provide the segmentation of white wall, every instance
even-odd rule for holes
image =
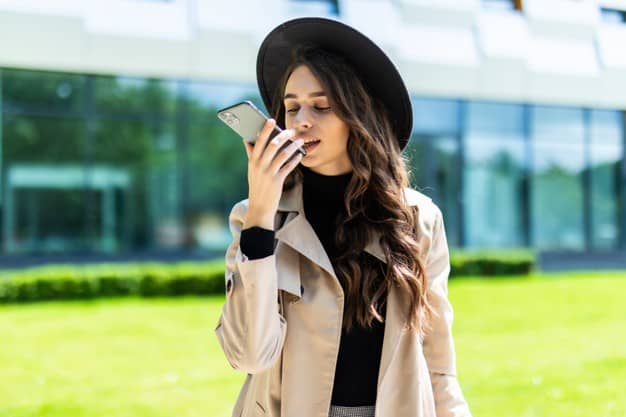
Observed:
[[[397,64],[410,90],[417,95],[486,99],[626,109],[626,55],[623,51],[626,40],[626,26],[601,23],[599,6],[626,9],[626,0],[524,0],[525,13],[481,9],[480,0],[340,0],[341,19],[365,32],[385,49]],[[289,0],[174,0],[167,2],[138,0],[0,0],[0,66],[79,72],[168,77],[186,77],[219,80],[254,82],[256,51],[265,34],[278,23],[300,13]]]

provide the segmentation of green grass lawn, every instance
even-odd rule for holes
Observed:
[[[229,367],[216,341],[213,330],[223,301],[223,297],[148,300],[144,299],[99,300],[90,302],[51,303],[0,307],[0,417],[97,417],[149,417],[164,416],[227,417],[244,377]],[[626,274],[601,274],[595,273],[528,279],[458,279],[450,283],[450,296],[456,312],[455,330],[460,381],[475,417],[592,417],[626,417]]]

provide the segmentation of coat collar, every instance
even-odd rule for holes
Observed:
[[[303,204],[303,186],[302,181],[296,181],[294,187],[283,193],[279,202],[278,210],[287,214],[287,220],[284,226],[276,232],[276,238],[285,242],[322,267],[333,275],[334,273],[331,263],[322,245],[309,222],[305,219]],[[376,231],[373,237],[366,245],[364,250],[386,264],[386,258],[380,243],[380,234]],[[295,218],[293,215],[289,216],[289,213],[296,213]]]

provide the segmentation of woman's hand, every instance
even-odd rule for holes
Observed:
[[[295,132],[291,129],[285,130],[268,142],[270,135],[276,123],[274,119],[269,119],[257,137],[254,145],[244,140],[248,161],[249,205],[243,228],[247,228],[256,226],[272,230],[274,226],[274,219],[282,192],[284,182],[289,173],[296,167],[303,157],[297,150],[303,143],[302,139],[295,140],[278,153],[278,151],[289,139],[293,139]]]

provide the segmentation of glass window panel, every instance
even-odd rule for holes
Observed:
[[[85,220],[86,204],[83,188],[85,178],[83,166],[85,155],[84,124],[82,120],[4,115],[3,126],[3,152],[4,204],[2,214],[3,237],[5,251],[9,253],[49,253],[79,251],[86,249]]]
[[[598,249],[609,249],[616,248],[618,244],[618,191],[620,162],[623,154],[621,113],[617,111],[605,111],[593,110],[591,114],[591,141],[590,145],[591,179],[591,187],[592,247]]]
[[[523,106],[491,103],[468,103],[468,130],[465,140],[466,154],[464,180],[465,239],[468,247],[514,247],[521,246],[525,243],[522,223],[524,206],[524,188],[525,146],[522,122],[523,118]]]
[[[2,69],[2,96],[4,111],[15,112],[19,111],[74,112],[82,112],[84,107],[84,93],[85,77],[81,75],[24,70]]]
[[[533,107],[531,111],[533,154],[533,174],[531,190],[531,214],[532,234],[535,246],[541,249],[584,249],[582,172],[585,167],[584,154],[584,130],[582,110],[546,107]]]
[[[86,244],[84,232],[85,228],[85,202],[83,190],[79,187],[59,187],[49,184],[41,187],[14,187],[12,197],[6,200],[11,203],[11,213],[12,224],[9,228],[11,232],[5,249],[10,253],[36,254],[41,253],[49,254],[81,251],[86,248]]]
[[[469,133],[466,139],[466,160],[464,181],[465,236],[467,247],[516,247],[525,245],[522,220],[524,207],[524,166],[525,145],[521,134],[503,133],[498,139],[494,138],[496,132],[484,132],[477,131]]]
[[[415,98],[412,100],[413,114],[413,132],[422,134],[427,133],[439,134],[443,133],[450,134],[456,134],[459,129],[459,104],[457,101],[438,99],[431,99]]]
[[[470,131],[481,130],[487,132],[495,130],[500,131],[512,131],[520,133],[523,132],[524,118],[523,106],[516,104],[493,103],[483,102],[469,102],[467,108],[467,127]]]
[[[227,106],[246,100],[250,100],[268,115],[269,115],[257,91],[257,86],[250,84],[235,84],[203,82],[191,82],[186,87],[186,94],[189,105],[189,110],[192,121],[197,122],[206,122],[211,123],[217,120],[216,111]]]
[[[84,124],[82,120],[70,118],[37,117],[10,115],[3,115],[3,157],[5,166],[19,162],[58,163],[83,161],[85,155],[84,132]]]
[[[144,114],[148,113],[166,116],[174,114],[176,107],[176,101],[178,86],[174,80],[161,80],[141,78],[136,78],[117,76],[99,76],[94,78],[95,105],[98,113],[103,114]]]
[[[532,128],[535,137],[540,138],[549,138],[550,142],[582,143],[584,132],[583,113],[582,109],[550,107],[538,106],[531,108]]]
[[[592,143],[595,144],[606,143],[614,145],[620,144],[622,140],[623,128],[622,115],[620,111],[600,110],[591,110],[591,129]]]
[[[181,212],[180,179],[181,172],[179,171],[176,139],[176,134],[173,125],[168,124],[158,129],[153,129],[152,144],[150,152],[150,163],[148,169],[148,195],[149,207],[148,211],[150,215],[152,224],[153,246],[159,248],[175,248],[185,246],[189,243],[186,226]]]
[[[188,205],[190,212],[191,234],[195,244],[207,249],[224,250],[232,238],[226,222],[230,210],[235,203],[247,197],[247,159],[241,139],[225,125],[216,120],[212,123],[194,124],[190,125],[190,143],[189,156],[186,165],[192,174],[190,178],[190,193]]]
[[[409,160],[408,166],[412,174],[412,187],[431,197],[443,212],[448,242],[451,246],[458,246],[460,242],[459,233],[458,199],[460,193],[458,169],[459,148],[457,138],[453,136],[442,135],[415,134],[412,138],[404,152]]]
[[[186,202],[190,239],[193,244],[210,250],[223,251],[230,242],[232,237],[228,228],[227,219],[230,210],[235,203],[247,197],[247,159],[240,137],[217,118],[216,113],[218,109],[246,100],[250,100],[268,115],[255,85],[250,84],[218,83],[206,82],[192,82],[185,88],[185,94],[188,100],[191,120],[189,127],[188,150],[185,157],[185,166],[189,173],[189,194]]]
[[[95,129],[91,170],[103,177],[101,189],[90,190],[90,199],[92,203],[90,210],[90,222],[95,246],[101,246],[103,251],[115,252],[130,249],[142,249],[146,247],[151,236],[148,231],[151,225],[148,211],[147,196],[148,192],[147,181],[153,134],[148,125],[140,121],[125,121],[101,119],[96,122]]]
[[[122,251],[129,248],[137,250],[177,248],[185,244],[187,237],[180,213],[179,176],[177,157],[177,144],[173,125],[156,126],[142,121],[126,121],[102,119],[97,122],[94,146],[92,173],[101,177],[101,188],[93,190],[92,227],[96,232],[98,247],[106,251]]]

